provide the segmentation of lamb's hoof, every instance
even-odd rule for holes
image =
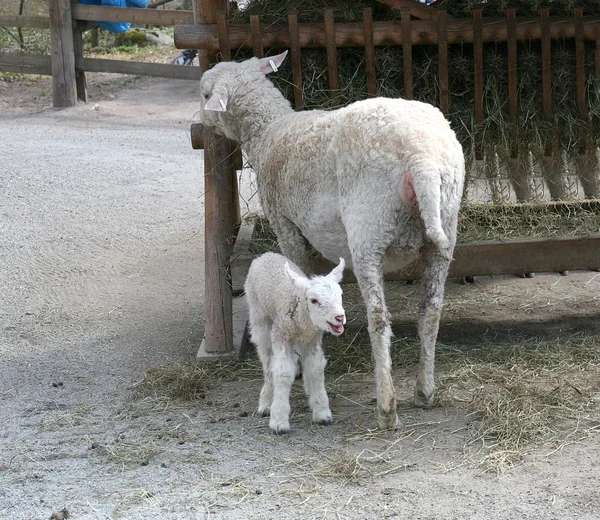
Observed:
[[[270,415],[270,409],[268,408],[264,408],[266,409],[259,409],[258,412],[259,417],[263,418],[271,416]]]
[[[415,389],[415,405],[419,407],[428,408],[433,406],[434,402],[435,394],[435,390],[430,391],[432,392],[427,393],[422,390]]]
[[[316,424],[324,426],[328,426],[332,424],[332,418],[330,417],[326,418],[320,419],[313,419],[313,422]]]
[[[271,429],[275,435],[279,435],[278,436],[287,434],[290,430],[290,426],[278,426],[276,427],[271,427]]]
[[[569,275],[569,271],[567,270],[563,271],[559,271],[559,275],[563,276],[567,276]]]

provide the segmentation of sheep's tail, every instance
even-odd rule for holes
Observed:
[[[451,241],[443,230],[441,216],[441,202],[442,197],[441,190],[442,186],[441,177],[439,170],[439,166],[428,165],[419,167],[405,173],[403,184],[405,193],[411,196],[412,203],[417,206],[425,227],[426,236],[436,245],[441,255],[448,261],[452,260],[453,246]]]

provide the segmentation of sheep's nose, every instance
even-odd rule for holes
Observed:
[[[345,315],[339,315],[335,317],[336,321],[337,321],[343,324],[345,320]]]

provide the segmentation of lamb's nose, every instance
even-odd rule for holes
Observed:
[[[345,315],[339,315],[335,317],[336,321],[337,321],[343,324],[345,320]]]

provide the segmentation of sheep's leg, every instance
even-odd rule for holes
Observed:
[[[289,417],[291,409],[289,400],[292,385],[294,381],[297,366],[292,347],[275,331],[272,332],[272,354],[270,367],[273,384],[273,397],[270,412],[270,421],[269,426],[277,435],[286,433],[290,430]]]
[[[415,389],[415,404],[422,406],[430,406],[433,402],[435,391],[434,373],[435,361],[435,348],[444,297],[444,286],[449,266],[449,262],[445,259],[433,248],[429,247],[423,251],[422,296],[419,310],[418,327],[421,346],[421,350]]]
[[[278,239],[278,244],[281,250],[282,254],[296,264],[304,273],[312,273],[312,261],[307,247],[307,243],[299,228],[292,222],[288,219],[282,216],[278,216],[272,219],[272,224]]]
[[[316,423],[324,425],[328,425],[332,423],[332,415],[329,406],[329,400],[326,391],[324,381],[324,369],[326,365],[326,361],[323,354],[321,343],[321,337],[319,337],[315,345],[312,345],[304,355],[302,364],[303,366],[303,374],[304,386],[309,402],[309,406],[313,414],[312,420]]]
[[[390,344],[391,340],[391,324],[384,296],[382,267],[386,249],[393,239],[395,228],[395,218],[393,214],[382,215],[372,211],[357,211],[350,204],[344,218],[351,252],[354,272],[366,307],[369,333],[375,370],[378,408],[378,422],[381,429],[397,428],[398,424],[396,409],[396,397],[391,372]]]
[[[260,393],[258,410],[258,414],[262,417],[266,417],[270,415],[270,409],[273,396],[273,383],[271,369],[272,348],[271,345],[271,324],[262,322],[251,326],[251,338],[257,347],[257,352],[263,368],[264,383]]]

